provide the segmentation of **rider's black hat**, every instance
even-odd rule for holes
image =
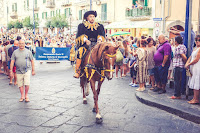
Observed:
[[[92,14],[93,15],[96,17],[97,17],[97,12],[95,11],[90,10],[92,11],[87,11],[84,15],[84,19],[87,20],[87,17]]]

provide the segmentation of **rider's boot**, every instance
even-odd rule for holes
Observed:
[[[74,78],[79,78],[80,76],[80,71],[81,59],[77,59],[76,62],[75,73]]]

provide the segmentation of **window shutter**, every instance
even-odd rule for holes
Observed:
[[[105,11],[104,9],[105,13],[104,16],[105,14],[104,18],[106,19],[103,20],[107,20],[107,4],[105,4]]]
[[[47,18],[47,11],[46,13],[46,20]]]
[[[12,12],[14,12],[14,4],[12,4]]]
[[[17,3],[15,3],[15,10],[17,13]]]
[[[148,0],[145,0],[144,6],[148,6]]]
[[[82,10],[79,10],[79,20],[83,19],[82,18]]]
[[[67,13],[66,15],[66,9],[64,9],[64,13],[66,18],[67,16],[66,17]]]
[[[42,19],[44,19],[44,13],[42,13]]]

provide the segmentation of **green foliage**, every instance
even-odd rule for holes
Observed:
[[[46,27],[50,28],[54,28],[54,27],[63,29],[65,26],[67,29],[68,25],[68,24],[66,20],[66,18],[63,14],[63,16],[55,16],[47,20],[46,25]]]
[[[26,17],[23,21],[23,26],[28,28],[29,29],[34,29],[33,19],[29,18],[31,17]],[[38,19],[35,19],[35,28],[37,28],[39,26]]]
[[[23,28],[23,26],[22,22],[18,21],[16,21],[14,25],[14,28],[19,29]]]
[[[14,28],[14,22],[12,21],[8,23],[8,30],[9,30],[13,28]]]

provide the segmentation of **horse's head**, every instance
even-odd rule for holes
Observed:
[[[120,46],[115,46],[112,44],[108,43],[104,43],[103,51],[103,55],[102,60],[103,58],[102,62],[103,60],[103,64],[105,71],[105,75],[109,81],[110,80],[113,78],[114,69],[114,65],[116,60],[116,54],[117,50],[119,47]]]

